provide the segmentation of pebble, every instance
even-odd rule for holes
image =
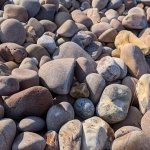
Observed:
[[[4,112],[5,112],[3,105],[0,105],[0,118],[1,120],[4,116]]]
[[[106,1],[100,0],[93,0],[92,3],[92,7],[94,8],[98,8],[96,9],[101,10],[105,8],[109,1],[110,0],[104,0]]]
[[[111,0],[108,5],[108,8],[111,9],[115,9],[119,8],[122,4],[122,0]]]

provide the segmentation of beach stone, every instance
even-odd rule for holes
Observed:
[[[148,6],[150,6],[150,1],[148,0],[138,0],[138,2],[141,2]]]
[[[87,27],[84,25],[80,23],[76,23],[77,26],[80,32],[81,30],[84,31],[88,31]]]
[[[124,126],[132,126],[136,127],[141,128],[141,124],[142,114],[136,107],[132,106],[131,106],[128,113],[127,117],[124,119],[126,120],[124,120],[119,123],[113,125],[112,127],[115,131],[116,130]]]
[[[48,130],[53,130],[57,132],[58,132],[63,125],[69,121],[74,119],[74,110],[72,106],[67,102],[62,102],[58,104],[53,106],[49,109],[47,113],[46,120]]]
[[[112,19],[120,17],[119,16],[119,15],[117,11],[113,9],[110,9],[106,11],[105,14],[108,20],[112,20]]]
[[[109,84],[104,90],[100,99],[99,103],[98,103],[96,112],[98,116],[99,116],[107,122],[111,124],[117,123],[123,121],[127,116],[129,108],[131,101],[132,95],[131,91],[127,86],[118,84]]]
[[[113,49],[107,46],[103,46],[102,49],[103,47],[102,52],[102,54],[109,54],[107,55],[111,56],[111,54],[113,50]]]
[[[75,0],[60,0],[60,4],[64,6],[64,7],[68,9],[71,8],[72,5]]]
[[[45,125],[45,122],[42,118],[34,116],[30,116],[28,117],[27,117],[23,119],[19,122],[18,127],[19,131],[26,132],[38,132],[44,129]]]
[[[123,0],[124,3],[126,8],[129,9],[135,6],[136,6],[137,2],[137,0],[130,0],[132,1],[127,0]]]
[[[92,33],[93,33],[98,37],[105,31],[112,28],[110,24],[105,22],[99,22],[101,23],[94,24],[91,28]]]
[[[120,68],[114,60],[114,59],[109,56],[106,56],[104,57],[98,61],[97,70],[100,75],[107,81],[111,81],[110,82],[115,80],[119,78],[121,73],[121,69]]]
[[[9,76],[11,73],[10,69],[4,64],[0,64],[0,76]]]
[[[91,100],[87,98],[79,98],[75,101],[74,106],[74,110],[77,116],[81,117],[81,118],[85,119],[92,118],[90,117],[94,116],[95,108]]]
[[[21,119],[27,116],[40,116],[44,115],[52,104],[53,99],[51,94],[48,89],[44,88],[46,87],[39,86],[35,86],[33,87],[32,87],[14,94],[5,100],[5,104],[6,116],[9,117],[14,118],[18,119],[17,118]]]
[[[90,43],[91,44],[85,47],[85,51],[95,60],[97,60],[102,53],[103,52],[103,48],[102,43],[97,41],[92,41],[94,42]]]
[[[85,1],[83,2],[82,2],[80,7],[82,11],[83,10],[86,10],[90,8],[91,7],[89,2]]]
[[[111,147],[112,142],[114,138],[114,133],[113,131],[107,122],[106,122],[100,118],[96,116],[93,117],[88,119],[83,122],[83,129],[82,146],[82,150],[92,149],[96,150],[103,149],[110,149]]]
[[[18,80],[11,76],[0,76],[0,95],[3,96],[8,96],[13,94],[19,91],[19,84]]]
[[[77,23],[80,23],[84,25],[88,28],[92,26],[92,24],[93,24],[91,19],[84,14],[81,10],[77,10],[77,9],[71,12],[72,19]]]
[[[27,22],[28,18],[28,14],[26,9],[24,7],[17,5],[12,4],[8,4],[4,6],[4,10],[3,17],[7,19],[13,18],[19,20],[21,22]]]
[[[106,1],[100,0],[93,0],[92,3],[92,7],[94,8],[98,8],[96,9],[100,10],[104,9],[107,5],[109,1],[110,0],[104,0]]]
[[[0,121],[0,149],[3,150],[10,150],[14,139],[16,134],[16,125],[15,123],[12,119],[6,118],[2,119]]]
[[[46,146],[44,150],[59,150],[58,138],[58,134],[54,131],[49,131],[45,134],[44,138],[46,142]]]
[[[132,8],[128,11],[128,15],[135,14],[145,15],[145,12],[142,8],[138,7],[134,7]]]
[[[38,0],[27,0],[29,1],[24,0],[20,0],[19,5],[23,6],[27,11],[29,16],[29,17],[33,17],[37,15],[40,10],[40,4]]]
[[[122,0],[111,0],[108,5],[108,9],[115,9],[119,8],[122,4]]]
[[[80,150],[81,146],[82,132],[83,132],[82,128],[82,124],[79,120],[75,119],[76,120],[72,120],[68,122],[62,126],[59,132],[59,140],[60,150],[69,150],[73,148],[73,149]]]
[[[102,76],[96,73],[92,73],[86,76],[86,83],[90,93],[90,96],[89,97],[94,104],[97,104],[99,101],[102,93],[104,89],[106,84],[105,81]]]
[[[87,75],[91,73],[95,73],[96,71],[96,63],[94,63],[90,61],[84,57],[80,57],[76,60],[75,75],[76,77],[79,82],[83,82]]]
[[[50,56],[46,49],[43,47],[39,45],[35,44],[30,44],[32,45],[29,45],[26,49],[27,52],[29,57],[32,57],[30,58],[35,57],[38,61],[39,63],[41,59],[41,58],[45,56],[51,57]]]
[[[38,86],[39,84],[39,77],[36,71],[27,69],[23,69],[17,68],[12,71],[12,76],[16,78],[19,82],[20,86],[20,89],[23,90],[29,88],[33,86]]]
[[[78,28],[74,21],[70,20],[65,21],[59,28],[58,27],[57,34],[64,37],[72,37],[78,30]]]
[[[10,69],[8,70],[12,71],[14,69],[19,67],[19,65],[13,61],[9,61],[4,64]]]
[[[59,6],[59,0],[39,0],[39,1],[41,5],[48,4],[54,4],[57,10],[58,10]]]
[[[57,29],[57,25],[53,22],[49,20],[41,20],[40,22],[44,28],[44,31],[47,32],[49,32],[47,31],[53,32]]]
[[[1,120],[4,116],[5,111],[3,105],[0,105],[0,118]]]
[[[42,5],[39,12],[36,16],[35,18],[38,20],[48,20],[53,21],[54,20],[54,16],[56,12],[56,8],[54,4],[45,4],[43,5]]]
[[[39,63],[39,67],[40,67],[44,64],[52,60],[51,59],[49,56],[42,56]]]
[[[122,24],[119,20],[114,18],[114,19],[111,20],[110,25],[119,32],[122,30],[124,30],[124,28]]]
[[[143,113],[141,114],[145,114],[150,108],[149,92],[150,90],[149,86],[150,82],[150,76],[149,74],[145,74],[141,76],[136,85],[136,91],[138,99],[140,111]]]
[[[89,97],[89,91],[86,84],[84,83],[75,82],[72,87],[70,91],[70,95],[74,98],[85,97]]]
[[[68,94],[70,90],[72,82],[74,70],[75,62],[76,61],[72,58],[62,58],[64,59],[59,59],[48,62],[41,66],[39,70],[39,75],[41,79],[43,85],[45,85],[51,91],[58,94]],[[49,76],[50,75],[52,76]]]
[[[48,35],[43,35],[37,40],[37,44],[42,46],[46,49],[48,49],[46,50],[50,53],[48,54],[53,54],[56,48],[56,44],[54,38]]]
[[[8,20],[3,21],[1,25],[1,29],[0,38],[3,43],[9,42],[18,44],[22,45],[25,41],[26,37],[26,32],[22,24],[18,20],[14,19],[6,19]]]
[[[127,66],[129,71],[133,77],[139,78],[144,74],[148,73],[149,71],[149,67],[145,59],[144,55],[140,49],[140,48],[133,44],[126,44],[121,50],[120,58],[124,61]]]
[[[40,150],[44,150],[46,144],[44,138],[41,136],[35,133],[31,132],[24,132],[20,133],[15,139],[12,147],[12,150],[28,150],[33,149]]]

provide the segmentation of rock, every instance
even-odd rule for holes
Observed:
[[[84,14],[81,10],[75,10],[71,12],[72,19],[77,23],[80,23],[84,25],[88,28],[92,26],[92,24],[93,24],[91,19]]]
[[[128,11],[128,15],[135,14],[145,15],[145,12],[142,8],[138,7],[134,7],[132,8]]]
[[[49,20],[42,20],[39,22],[43,25],[44,29],[45,32],[49,32],[47,31],[53,32],[57,29],[57,25],[53,22]]]
[[[109,149],[111,148],[111,144],[114,138],[114,133],[112,129],[111,128],[108,123],[101,119],[101,118],[95,116],[93,117],[88,119],[83,122],[83,131],[82,144],[82,148],[80,149],[84,150],[91,149],[96,150],[105,149]]]
[[[55,150],[59,150],[58,138],[58,134],[54,131],[48,131],[44,137],[46,142],[46,146],[44,150],[53,150],[54,149]]]
[[[65,58],[63,59],[59,59],[48,62],[41,66],[41,68],[39,70],[39,75],[43,84],[44,85],[49,88],[49,90],[55,93],[60,94],[67,94],[69,93],[72,82],[74,70],[75,62],[75,60],[71,58]],[[52,76],[49,76],[50,75]]]
[[[37,40],[37,44],[41,45],[42,46],[47,49],[47,51],[50,53],[48,54],[53,54],[56,48],[56,44],[54,39],[53,38],[53,37],[47,35],[43,35]]]
[[[122,4],[122,0],[111,0],[108,5],[108,9],[115,9],[119,8]]]
[[[17,68],[12,71],[12,76],[16,78],[19,82],[20,86],[20,89],[23,90],[29,88],[33,86],[38,86],[39,84],[39,77],[36,71],[27,69],[23,69]]]
[[[95,108],[91,100],[87,98],[79,98],[75,101],[74,106],[74,108],[76,115],[84,119],[87,119],[92,117],[93,115],[94,117]]]
[[[132,126],[136,127],[141,128],[140,123],[141,125],[142,114],[141,113],[136,107],[132,106],[131,106],[129,110],[128,114],[125,120],[124,120],[119,123],[113,125],[113,129],[117,130],[118,129],[124,126]]]
[[[46,120],[48,130],[53,130],[57,132],[58,132],[63,125],[69,121],[74,119],[74,111],[72,105],[67,102],[62,102],[58,104],[53,106],[48,110]]]
[[[0,3],[0,8],[2,8],[4,4],[7,0],[1,0]]]
[[[145,4],[146,5],[150,6],[150,1],[148,0],[138,0],[138,2],[141,2]]]
[[[116,80],[120,77],[121,71],[120,67],[119,67],[115,61],[110,56],[106,56],[104,57],[98,61],[97,70],[100,75],[107,81],[111,81],[109,82]]]
[[[110,9],[106,11],[105,14],[108,20],[111,20],[115,18],[117,19],[119,16],[118,12],[113,9]]]
[[[130,74],[137,78],[139,78],[144,74],[148,73],[149,71],[149,67],[142,52],[141,52],[140,48],[133,44],[126,44],[121,50],[120,58],[124,61],[128,68],[130,73],[132,73]]]
[[[11,96],[5,100],[5,105],[6,115],[7,117],[16,118],[16,119],[19,118],[19,119],[23,118],[27,116],[40,116],[44,115],[52,104],[53,103],[52,101],[53,99],[51,94],[47,88],[39,86],[35,86],[33,87],[32,87],[17,93]]]
[[[4,109],[3,105],[0,105],[0,118],[1,120],[4,116]]]
[[[1,25],[1,29],[0,38],[3,43],[9,42],[18,44],[22,45],[25,41],[26,37],[26,32],[23,26],[18,20],[14,19],[8,19],[4,21],[3,21]]]
[[[11,72],[8,67],[4,64],[0,64],[0,76],[8,76],[12,73]]]
[[[59,4],[59,0],[39,0],[39,1],[41,5],[48,4],[54,4],[57,10],[58,10]]]
[[[4,12],[3,17],[7,19],[13,18],[19,20],[21,22],[27,22],[28,18],[28,14],[26,9],[24,7],[17,5],[12,4],[8,4],[4,6]]]
[[[82,131],[82,123],[78,120],[73,120],[68,122],[62,126],[59,132],[59,140],[60,150],[68,150],[73,149],[80,150],[81,145]]]
[[[97,115],[99,116],[107,122],[111,124],[117,123],[124,120],[126,117],[128,113],[129,107],[131,102],[132,94],[130,89],[126,86],[118,84],[111,84],[106,87],[103,92],[99,102],[97,106]]]
[[[137,4],[137,0],[133,0],[131,1],[127,0],[123,0],[124,3],[126,8],[129,9],[133,7]],[[140,0],[138,0],[138,1],[139,1]]]
[[[145,74],[141,76],[136,85],[136,91],[138,99],[140,111],[143,113],[141,114],[145,114],[150,108],[149,92],[150,90],[149,86],[150,82],[150,76],[149,74]]]
[[[1,127],[0,134],[0,149],[3,150],[10,150],[14,139],[16,134],[16,126],[15,122],[11,119],[5,118],[6,119],[1,119],[0,122],[0,129]]]
[[[33,149],[40,150],[44,150],[46,144],[44,138],[37,134],[32,132],[22,132],[24,133],[20,133],[16,138],[13,144],[12,149],[13,150],[26,150]]]
[[[49,56],[42,56],[40,60],[39,67],[40,67],[44,64],[52,60],[51,59]]]
[[[85,10],[90,8],[91,7],[89,2],[84,1],[84,2],[81,3],[81,8],[80,6],[81,10]]]
[[[8,70],[12,71],[14,69],[19,67],[19,65],[13,61],[9,61],[4,64],[10,69]]]
[[[0,76],[0,95],[3,96],[8,96],[13,94],[19,91],[19,84],[18,80],[13,77],[9,76]]]
[[[65,21],[59,28],[58,27],[57,34],[64,37],[72,37],[78,30],[78,28],[74,21],[70,20]]]
[[[103,77],[96,73],[92,73],[86,76],[86,83],[88,87],[90,94],[89,98],[90,98],[93,103],[96,104],[98,103],[103,90],[104,90],[106,84],[105,83],[105,79],[104,81]]]
[[[96,9],[100,10],[104,9],[107,5],[109,1],[108,0],[102,1],[104,0],[93,0],[92,3],[92,7],[94,8],[98,8]]]
[[[122,30],[124,30],[124,28],[121,22],[118,20],[114,18],[114,19],[111,20],[110,25],[119,32]]]
[[[70,95],[74,98],[85,97],[89,97],[89,91],[86,84],[85,83],[81,83],[75,82],[72,87],[70,91]]]
[[[24,0],[20,0],[19,4],[25,8],[27,10],[29,17],[33,17],[37,15],[40,10],[40,5],[39,1],[35,0],[27,0],[29,1]]]

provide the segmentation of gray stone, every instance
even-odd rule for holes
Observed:
[[[94,8],[98,8],[100,10],[104,9],[108,3],[110,1],[108,0],[104,0],[106,1],[100,0],[93,0],[92,3],[92,7]]]

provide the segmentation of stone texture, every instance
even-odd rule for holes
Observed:
[[[3,105],[0,105],[0,118],[1,120],[4,116],[4,110],[5,112]]]
[[[101,10],[105,8],[109,1],[108,0],[102,1],[104,0],[93,0],[92,3],[92,7],[94,8],[98,8],[96,9]]]

